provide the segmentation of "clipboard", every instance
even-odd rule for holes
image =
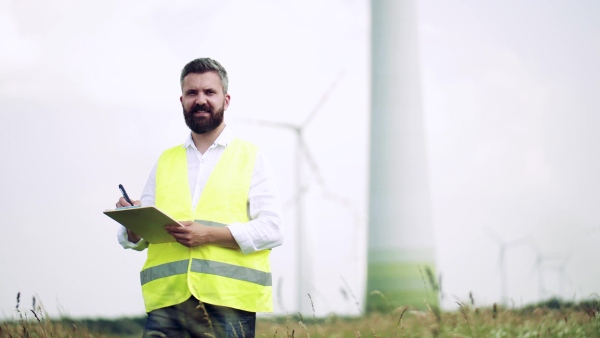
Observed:
[[[164,228],[165,225],[174,224],[179,224],[178,222],[154,206],[142,207],[133,206],[135,207],[126,207],[113,210],[105,210],[103,213],[135,233],[148,242],[154,244],[161,243],[176,242],[174,237],[169,234]]]

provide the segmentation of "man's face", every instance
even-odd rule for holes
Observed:
[[[223,92],[222,83],[217,73],[212,71],[202,73],[191,73],[185,76],[182,88],[182,95],[180,99],[182,105],[184,117],[187,125],[194,133],[203,134],[213,130],[222,124],[225,111],[229,105],[230,95]]]

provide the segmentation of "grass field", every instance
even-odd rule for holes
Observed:
[[[581,337],[600,338],[600,300],[593,300],[575,304],[553,300],[547,302],[516,309],[507,309],[494,306],[490,308],[479,308],[471,304],[457,304],[457,311],[419,311],[404,307],[384,312],[371,313],[360,317],[341,317],[334,315],[323,318],[292,316],[266,319],[261,317],[257,323],[257,337]],[[39,307],[36,311],[31,310],[25,311],[16,309],[16,319],[8,321],[0,322],[0,337],[27,337],[31,338],[44,337],[92,337],[96,338],[109,337],[140,337],[145,318],[125,318],[114,320],[76,320],[65,318],[54,320],[47,320]]]

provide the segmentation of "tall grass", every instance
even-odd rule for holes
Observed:
[[[374,312],[355,317],[340,316],[333,314],[323,318],[316,317],[313,305],[313,314],[309,319],[298,314],[282,317],[257,319],[256,337],[305,337],[309,338],[324,337],[388,337],[392,338],[425,337],[524,337],[571,337],[600,338],[600,297],[579,303],[563,302],[555,299],[522,308],[507,308],[496,305],[489,307],[477,307],[472,295],[467,303],[458,302],[454,311],[417,310],[404,306],[381,312]],[[143,317],[133,319],[105,320],[75,320],[67,318],[49,319],[42,307],[34,298],[32,302],[32,309],[26,310],[21,309],[20,295],[18,295],[14,318],[0,323],[0,337],[25,337],[29,338],[46,337],[92,337],[96,338],[131,337],[141,337]]]
[[[20,291],[16,298],[15,314],[14,318],[8,320],[0,321],[0,338],[14,338],[18,337],[33,338],[43,337],[47,338],[51,337],[56,338],[111,338],[118,337],[122,338],[131,337],[140,337],[142,332],[140,322],[146,320],[141,318],[135,319],[101,320],[75,320],[67,317],[63,317],[58,319],[49,319],[47,313],[40,302],[33,295],[31,309],[26,310],[22,308]]]
[[[438,316],[432,310],[424,311],[413,310],[407,307],[398,308],[388,312],[376,312],[357,317],[344,317],[332,315],[325,318],[313,319],[313,323],[306,323],[301,316],[290,316],[283,318],[263,319],[258,321],[257,337],[317,337],[313,333],[318,332],[318,337],[464,337],[567,337],[600,338],[600,301],[590,301],[556,308],[551,304],[557,301],[548,302],[520,309],[513,309],[496,306],[479,308],[468,304],[458,303],[456,311],[441,311]],[[310,332],[306,329],[309,325],[317,327]]]

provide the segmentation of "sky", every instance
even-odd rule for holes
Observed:
[[[0,169],[3,224],[0,229],[0,318],[14,317],[17,292],[21,292],[21,309],[28,309],[35,295],[50,316],[114,317],[144,314],[138,275],[146,254],[122,249],[116,241],[117,224],[101,213],[113,206],[119,196],[118,184],[123,184],[131,196],[139,197],[152,167],[163,149],[183,142],[187,134],[179,102],[179,72],[186,62],[205,55],[220,61],[229,72],[231,101],[225,120],[237,135],[261,146],[274,170],[284,206],[286,243],[271,253],[276,314],[290,314],[296,312],[295,165],[296,139],[290,130],[257,124],[259,120],[303,126],[303,137],[316,165],[302,164],[306,221],[311,238],[306,244],[313,264],[312,297],[317,315],[359,313],[365,295],[370,76],[368,0],[246,1],[24,1],[0,0],[0,144],[3,160]],[[597,211],[600,183],[599,137],[600,39],[600,5],[595,1],[429,1],[418,2],[418,17],[423,104],[437,265],[442,282],[442,305],[450,310],[473,294],[477,305],[484,306],[500,301],[500,249],[504,243],[508,297],[515,307],[555,295],[577,300],[599,295],[600,217]]]

